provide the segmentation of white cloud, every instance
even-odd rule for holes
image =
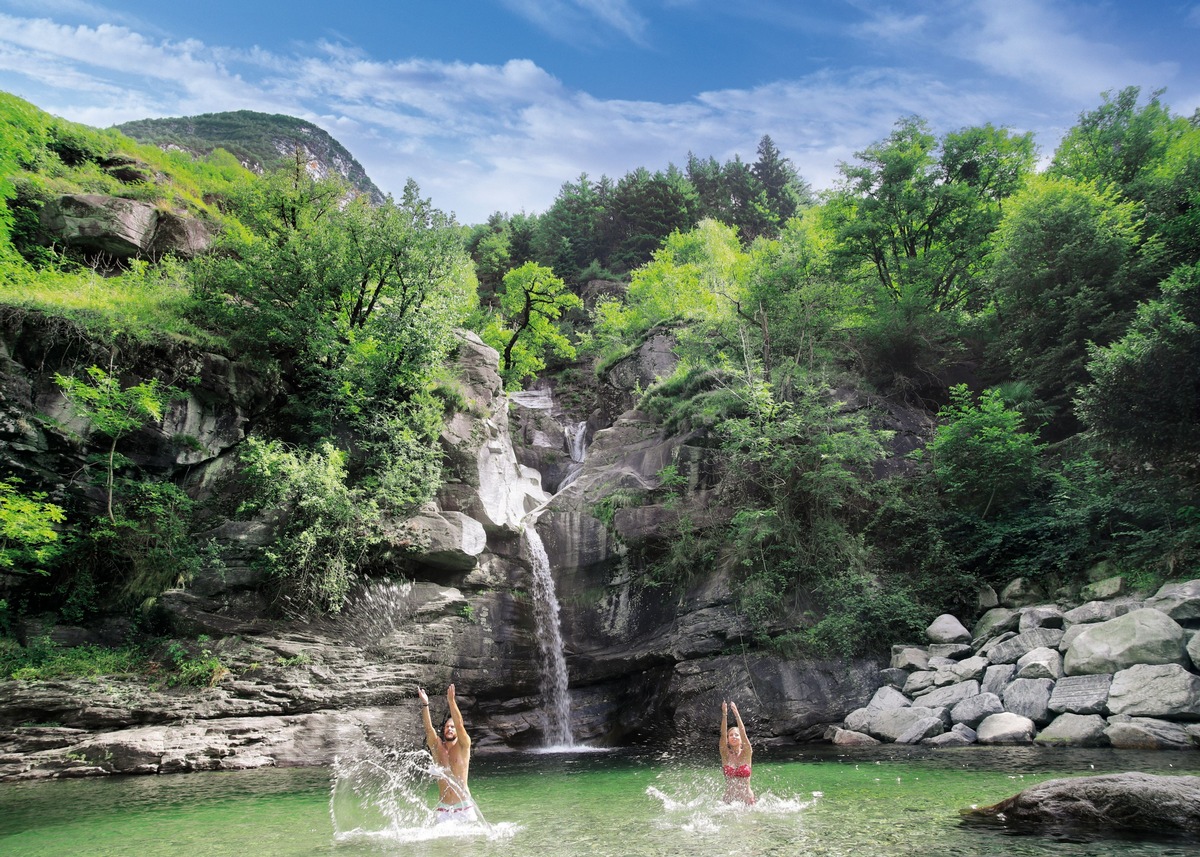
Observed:
[[[606,25],[607,31],[615,31],[633,43],[643,44],[647,26],[645,18],[634,9],[630,0],[501,0],[502,4],[512,12],[533,24],[556,39],[593,44],[600,42],[607,34],[596,30],[596,22]]]

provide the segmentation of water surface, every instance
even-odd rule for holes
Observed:
[[[327,768],[292,769],[0,784],[0,855],[93,855],[105,857],[176,855],[287,857],[294,855],[473,855],[603,857],[806,855],[932,856],[937,854],[1088,857],[1164,857],[1198,853],[1197,843],[1133,841],[1080,842],[1017,836],[960,825],[959,810],[974,805],[987,805],[1047,778],[1127,771],[1200,775],[1200,754],[973,747],[935,752],[906,747],[849,751],[829,747],[782,751],[763,747],[757,751],[752,784],[760,799],[753,809],[721,805],[722,781],[714,759],[658,752],[479,755],[472,762],[472,790],[486,820],[483,824],[438,829],[429,821],[437,793],[424,775],[399,771],[400,763],[351,789]]]

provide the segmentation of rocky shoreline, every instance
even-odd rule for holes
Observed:
[[[882,672],[884,683],[866,706],[849,713],[841,727],[832,727],[825,736],[837,745],[858,746],[889,742],[947,747],[976,744],[1093,747],[1168,750],[1200,749],[1200,579],[1165,585],[1145,600],[1123,595],[1123,579],[1109,578],[1084,589],[1085,602],[1066,610],[1056,604],[1031,603],[1025,582],[1014,581],[969,632],[957,618],[946,613],[927,628],[928,645],[895,645],[890,667]]]

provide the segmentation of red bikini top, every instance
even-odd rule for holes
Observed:
[[[724,776],[732,778],[749,778],[751,775],[751,767],[747,764],[743,764],[738,766],[727,765],[723,766]]]

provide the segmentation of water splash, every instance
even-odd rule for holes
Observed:
[[[739,802],[727,803],[722,800],[724,785],[718,775],[697,771],[681,772],[671,774],[659,774],[660,786],[649,785],[644,792],[661,803],[662,814],[654,823],[659,829],[676,829],[690,834],[711,835],[720,833],[725,822],[731,822],[747,814],[782,816],[798,814],[816,804],[821,794],[814,791],[811,800],[795,795],[776,795],[769,791],[758,792],[754,805],[747,805]]]
[[[532,591],[535,625],[541,665],[541,690],[545,723],[545,744],[552,748],[572,748],[574,743],[570,728],[571,711],[568,690],[568,677],[560,624],[560,610],[548,556],[543,543],[536,529],[536,519],[529,519],[523,529],[523,538],[531,565]]]
[[[440,778],[454,778],[437,765],[426,750],[375,752],[347,759],[335,758],[330,810],[335,842],[343,842],[363,839],[399,842],[414,842],[447,837],[480,836],[495,840],[511,837],[520,827],[511,823],[490,824],[476,806],[477,820],[468,822],[438,823],[436,811],[429,798],[430,786]]]

